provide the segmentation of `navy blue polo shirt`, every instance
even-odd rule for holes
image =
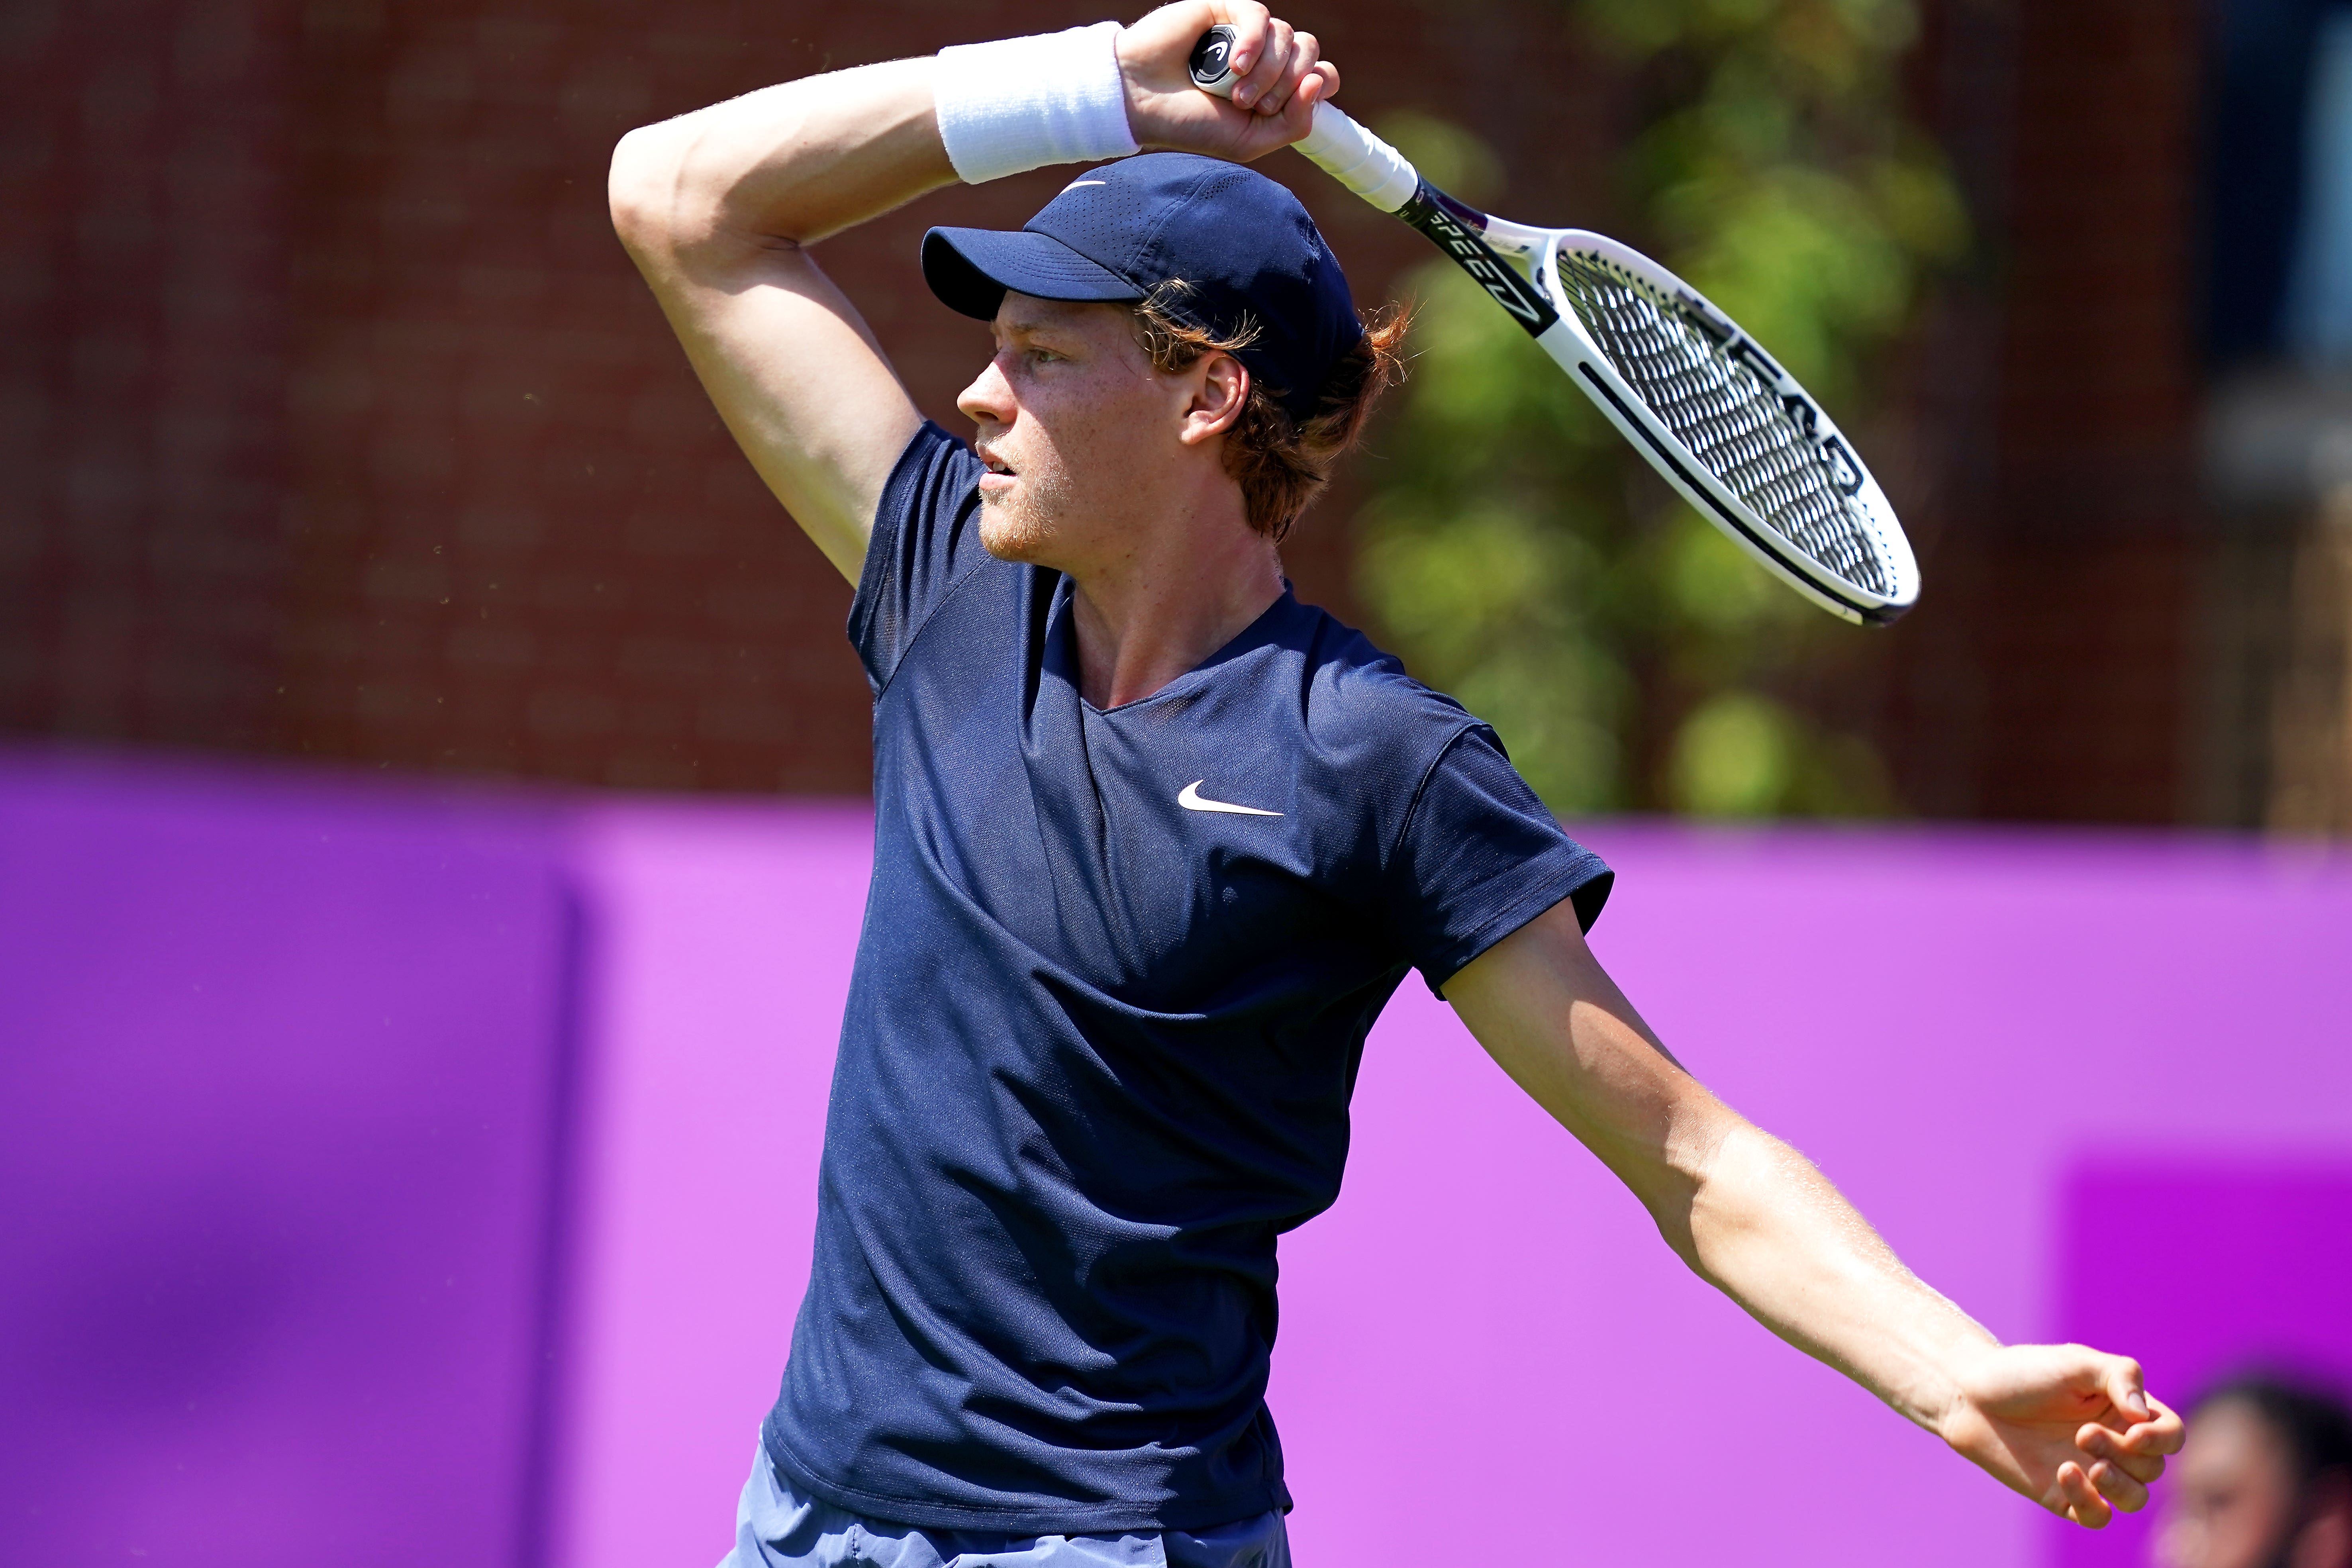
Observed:
[[[1287,594],[1212,658],[1148,698],[1104,711],[1080,696],[1069,584],[1055,571],[996,561],[979,542],[978,460],[947,432],[927,425],[904,453],[884,492],[849,625],[875,691],[876,858],[829,1101],[813,1273],[764,1441],[771,1458],[805,1490],[858,1513],[914,1525],[1040,1533],[1204,1528],[1288,1506],[1278,1442],[1263,1398],[1276,1331],[1276,1238],[1335,1201],[1349,1139],[1349,1100],[1367,1029],[1410,967],[1437,987],[1477,953],[1565,898],[1590,925],[1612,873],[1566,836],[1507,761],[1492,731],[1347,626]]]

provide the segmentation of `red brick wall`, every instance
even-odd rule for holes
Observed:
[[[2195,0],[1941,0],[1933,6],[1922,98],[1973,199],[1981,249],[1970,274],[1952,286],[1909,374],[1929,460],[1913,489],[1927,586],[1920,608],[1890,637],[1877,721],[1906,800],[1929,815],[2066,821],[2175,822],[2188,809],[2191,673],[2200,565],[2216,547],[2198,508],[2195,432],[2200,392],[2189,336],[2200,58]]]
[[[166,7],[144,0],[24,1],[0,8],[0,728],[238,747],[266,743],[277,682],[284,556],[285,200],[280,157],[289,134],[290,42],[278,9],[262,0]]]
[[[57,9],[13,87],[74,151],[41,163],[20,201],[48,226],[44,275],[70,298],[12,315],[39,349],[11,382],[16,449],[47,489],[5,574],[12,595],[44,610],[1,631],[0,726],[272,750],[405,767],[502,772],[635,785],[845,792],[866,787],[868,741],[864,679],[840,633],[849,591],[767,497],[722,431],[607,226],[602,181],[612,142],[627,127],[801,73],[1098,16],[1087,5],[755,5],[710,0],[623,8],[525,0],[247,0],[246,78],[197,78],[173,61],[206,50],[229,13],[190,0],[132,0],[118,8]],[[1395,3],[1350,8],[1329,30],[1358,108],[1421,100],[1471,121],[1499,142],[1535,123],[1520,188],[1542,211],[1591,205],[1602,179],[1605,100],[1587,90],[1558,12],[1538,4],[1454,21]],[[912,265],[917,238],[931,222],[1016,224],[1059,186],[1051,171],[976,191],[951,191],[826,246],[821,257],[866,310],[925,410],[958,427],[951,399],[985,354],[985,332],[931,302]],[[161,426],[234,422],[240,447],[189,455],[205,485],[81,499],[51,419],[95,423],[113,444],[90,460],[120,488],[131,444],[177,451]],[[1422,245],[1283,154],[1273,166],[1309,195],[1368,300]],[[84,153],[73,137],[129,33],[179,97]],[[183,290],[233,286],[202,331],[134,353],[107,347],[170,311],[172,263],[190,247],[221,252]],[[198,121],[233,127],[252,188],[235,210],[173,176]],[[1343,495],[1301,529],[1289,564],[1307,593],[1347,605]],[[87,235],[133,194],[184,205],[136,247]],[[130,532],[100,583],[83,559]]]
[[[2196,557],[2210,546],[2200,529],[2196,433],[2199,395],[2189,342],[2190,254],[2198,106],[2198,8],[2189,0],[2077,0],[2077,4],[2021,7],[2019,151],[2013,190],[2005,373],[2001,379],[2004,608],[1995,622],[1994,742],[1983,788],[1988,815],[2169,822],[2180,813]]]
[[[508,0],[18,0],[0,27],[0,728],[636,785],[851,793],[866,782],[866,691],[839,631],[848,591],[763,493],[719,427],[605,224],[601,182],[611,143],[626,127],[802,72],[1098,16],[1087,6],[766,4],[680,0],[656,7]],[[2191,2],[1934,0],[1920,90],[1980,210],[1982,264],[1951,289],[1915,358],[1912,458],[1881,456],[1927,556],[1927,602],[1890,637],[1859,638],[1826,703],[1880,736],[1908,801],[1937,816],[2166,821],[2179,811],[2189,589],[2198,574],[2189,438],[2197,393],[2185,348],[2185,247],[2195,103]],[[1505,154],[1512,212],[1612,227],[1607,193],[1623,130],[1612,78],[1576,54],[1565,6],[1538,0],[1444,13],[1385,0],[1339,9],[1325,32],[1360,111],[1416,103],[1470,123]],[[929,411],[945,419],[985,340],[920,291],[911,256],[929,222],[1015,223],[1056,186],[1053,174],[942,195],[824,247]],[[1306,195],[1369,300],[1426,250],[1285,153],[1266,165]],[[1348,609],[1345,489],[1304,527],[1289,563],[1307,594]]]

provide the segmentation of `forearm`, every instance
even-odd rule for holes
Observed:
[[[1661,1215],[1661,1225],[1692,1267],[1781,1338],[1850,1375],[1922,1426],[1944,1433],[1968,1364],[1999,1346],[1993,1336],[1906,1268],[1864,1219],[1800,1152],[1718,1105],[1720,1121],[1678,1216]]]
[[[938,129],[932,98],[933,59],[926,58],[859,68],[781,84],[628,133],[614,151],[610,194],[616,227],[635,253],[661,248],[763,249],[809,243],[872,217],[956,179]]]
[[[1474,961],[1446,983],[1445,993],[1496,1061],[1635,1192],[1677,1254],[1779,1336],[1853,1377],[2000,1480],[2054,1511],[2096,1528],[2116,1509],[2136,1510],[2181,1438],[2179,1418],[2147,1398],[2137,1363],[2076,1345],[2006,1347],[1902,1266],[1884,1242],[1806,1159],[1731,1111],[1678,1067],[1591,956],[1565,900]]]
[[[1941,1432],[1962,1369],[1997,1342],[1950,1302],[1913,1276],[1858,1214],[1807,1160],[1723,1104],[1677,1064],[1593,958],[1564,903],[1464,970],[1446,993],[1498,1063],[1636,1194],[1678,1256],[1781,1338],[1853,1377],[1916,1421]]]

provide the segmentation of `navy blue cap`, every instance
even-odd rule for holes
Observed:
[[[1245,320],[1257,324],[1257,336],[1237,357],[1297,420],[1311,416],[1332,367],[1363,335],[1342,269],[1304,208],[1286,186],[1241,165],[1193,154],[1156,152],[1102,165],[1074,181],[1019,231],[934,227],[925,237],[920,258],[926,280],[941,301],[965,315],[992,320],[1006,290],[1057,300],[1137,302],[1162,283],[1180,280],[1191,289],[1168,302],[1171,316],[1222,337],[1238,333]]]

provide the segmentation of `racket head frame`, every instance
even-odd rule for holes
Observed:
[[[1533,228],[1480,212],[1434,188],[1393,148],[1332,105],[1319,102],[1299,152],[1362,199],[1424,233],[1510,314],[1680,495],[1764,568],[1813,604],[1853,623],[1885,626],[1915,604],[1920,584],[1916,560],[1888,500],[1853,445],[1802,386],[1718,308],[1673,273],[1625,245],[1586,230]],[[1570,250],[1648,298],[1654,307],[1699,332],[1736,375],[1752,376],[1781,451],[1808,447],[1826,486],[1857,511],[1885,589],[1853,581],[1785,536],[1716,473],[1624,378],[1570,300],[1562,279],[1561,254]],[[1229,63],[1236,30],[1222,23],[1200,37],[1190,63],[1192,80],[1202,91],[1227,97],[1234,84]]]
[[[1855,624],[1885,626],[1916,604],[1920,580],[1916,557],[1883,490],[1848,438],[1799,383],[1700,291],[1631,247],[1590,230],[1538,228],[1490,216],[1454,201],[1423,183],[1418,197],[1400,216],[1424,231],[1528,329],[1538,343],[1677,492],[1746,553],[1815,605]],[[1589,258],[1628,279],[1701,331],[1758,383],[1809,439],[1834,488],[1858,510],[1889,582],[1884,593],[1846,579],[1789,541],[1713,472],[1626,382],[1575,310],[1561,282],[1559,261],[1563,250]],[[1507,296],[1450,227],[1472,230],[1488,254],[1516,264],[1511,269],[1545,299],[1549,320],[1539,320]],[[1427,205],[1444,218],[1413,210]]]

